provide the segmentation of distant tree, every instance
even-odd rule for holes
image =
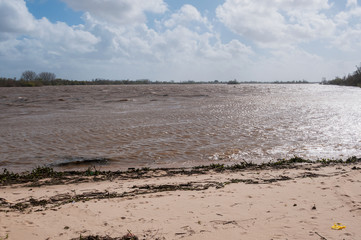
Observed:
[[[231,80],[226,83],[228,84],[239,84],[239,82],[235,79],[233,80]]]
[[[0,87],[14,87],[18,86],[18,81],[16,81],[16,78],[12,79],[8,78],[4,78],[0,77]]]
[[[357,86],[361,87],[361,63],[360,66],[356,66],[356,71],[352,74],[347,74],[349,75],[342,77],[344,78],[337,77],[334,79],[326,82],[326,84],[336,85],[353,86]]]
[[[24,71],[22,74],[21,79],[25,80],[26,81],[33,81],[37,78],[37,74],[33,71],[27,70],[28,71]]]
[[[322,77],[321,85],[322,84],[324,85],[327,84],[327,80],[326,77]]]
[[[56,79],[56,75],[54,73],[46,72],[41,72],[38,76],[41,80],[46,81],[52,81]]]

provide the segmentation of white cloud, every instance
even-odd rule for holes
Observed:
[[[327,9],[331,7],[328,0],[279,0],[274,2],[277,8],[288,10],[288,11],[297,9],[298,10],[302,11],[306,10],[311,11],[318,11],[323,9]],[[266,1],[270,3],[269,4],[273,5],[272,1]]]
[[[0,0],[0,34],[8,34],[8,39],[15,39],[19,36],[23,36],[29,44],[32,42],[37,42],[43,45],[44,48],[53,48],[62,49],[73,52],[74,51],[86,52],[91,51],[92,46],[98,42],[98,39],[90,33],[81,29],[85,26],[80,25],[78,26],[69,26],[63,22],[51,23],[46,18],[36,19],[29,13],[24,0],[11,0],[13,1]],[[36,48],[40,46],[36,44]]]
[[[361,20],[361,7],[353,7],[355,8],[348,9],[344,11],[339,12],[335,17],[335,20],[337,24],[342,25],[351,25],[354,21],[351,20],[356,19],[358,25],[360,18]]]
[[[236,62],[239,59],[245,59],[252,54],[252,50],[237,40],[233,40],[223,45],[216,34],[210,31],[202,31],[198,32],[187,27],[181,24],[177,24],[171,28],[165,27],[169,19],[174,19],[174,15],[169,18],[162,22],[166,30],[158,32],[149,28],[144,24],[136,26],[118,27],[101,22],[90,22],[86,25],[92,26],[92,33],[97,36],[101,36],[101,41],[98,45],[102,46],[102,50],[98,49],[102,53],[102,57],[106,57],[111,58],[112,63],[121,63],[122,66],[135,64],[141,65],[144,72],[148,65],[150,71],[159,67],[159,72],[165,72],[162,80],[170,80],[164,78],[165,75],[169,75],[170,66],[178,67],[180,69],[189,68],[193,68],[201,63],[205,66],[209,66],[215,64],[219,66],[221,61],[225,65],[229,64],[230,59]],[[172,78],[176,79],[184,79],[185,75],[180,73]],[[196,73],[195,69],[192,73]],[[162,75],[157,73],[157,76]],[[208,67],[211,69],[215,67]],[[179,70],[172,70],[177,72]],[[190,73],[190,71],[185,72]]]
[[[180,24],[187,24],[191,22],[198,22],[206,24],[207,23],[207,19],[206,18],[201,16],[200,12],[193,6],[185,3],[177,13],[172,14],[171,18],[166,21],[165,21],[164,25],[167,27],[173,27]]]
[[[292,45],[305,41],[329,36],[334,30],[334,23],[319,11],[330,8],[327,0],[319,0],[315,1],[309,0],[296,1],[284,0],[275,1],[261,0],[256,2],[248,0],[226,0],[224,4],[219,6],[216,10],[217,16],[229,29],[243,37],[253,41],[262,47],[271,48],[275,48]]]
[[[356,7],[357,5],[357,0],[347,0],[347,2],[346,6],[349,7]]]
[[[226,66],[232,61],[236,64],[240,64],[247,60],[248,56],[253,54],[251,49],[237,40],[232,40],[228,43],[222,43],[217,34],[212,31],[212,27],[207,18],[201,15],[195,7],[190,5],[184,5],[176,12],[158,22],[159,26],[158,30],[149,28],[145,23],[141,24],[117,25],[101,20],[90,13],[84,14],[85,25],[85,29],[100,39],[100,41],[97,45],[97,52],[94,53],[94,58],[100,59],[113,66],[121,66],[123,70],[123,77],[127,72],[134,74],[125,76],[127,78],[139,78],[148,76],[137,76],[137,74],[151,73],[152,76],[161,80],[179,79],[186,80],[189,78],[202,77],[204,81],[205,76],[199,73],[201,66],[208,69],[209,75],[207,79],[211,78],[210,73],[212,72],[216,75],[224,74],[224,70],[219,68],[222,64]],[[106,72],[112,72],[119,71],[117,67],[113,67]],[[137,66],[141,66],[141,71],[133,69]],[[199,28],[193,27],[198,24]],[[138,4],[134,1],[134,5]]]
[[[145,12],[164,13],[167,9],[167,5],[161,0],[106,0],[102,1],[96,0],[62,0],[75,10],[87,12],[93,17],[98,19],[102,21],[107,21],[108,23],[119,24],[135,24],[144,23],[146,20]]]
[[[25,33],[29,32],[33,30],[35,26],[35,20],[31,14],[28,11],[24,1],[22,0],[0,0],[0,35],[6,33],[16,34],[19,33]]]
[[[35,38],[43,43],[45,48],[52,49],[55,51],[69,52],[73,53],[75,52],[84,53],[94,51],[95,44],[99,43],[99,39],[89,32],[82,30],[83,26],[82,25],[76,26],[71,27],[66,24],[62,22],[58,22],[54,24],[50,22],[45,18],[42,18],[44,19],[37,20],[37,25],[33,33],[31,34],[32,38]]]
[[[337,25],[337,31],[334,36],[330,41],[335,48],[348,52],[356,52],[358,49],[361,50],[361,26],[360,22],[361,18],[361,7],[357,6],[357,1],[356,4],[352,4],[352,7],[338,13],[335,17],[335,21]],[[350,6],[350,1],[348,1],[347,6]]]
[[[0,73],[7,72],[11,69],[10,77],[20,75],[23,70],[30,69],[36,71],[53,71],[60,77],[79,80],[100,77],[112,79],[125,79],[149,78],[153,80],[221,80],[225,81],[236,78],[240,80],[270,81],[279,80],[283,81],[304,79],[309,80],[320,80],[322,76],[331,77],[347,65],[354,66],[359,60],[358,54],[361,50],[361,9],[351,1],[347,2],[348,7],[341,12],[328,0],[279,0],[275,1],[261,0],[225,0],[216,10],[216,19],[206,18],[210,13],[204,15],[194,6],[186,4],[170,13],[164,0],[103,0],[62,0],[74,9],[84,11],[82,25],[70,26],[63,22],[51,22],[46,18],[36,19],[29,13],[24,0],[0,0],[0,58]],[[152,28],[147,18],[147,12],[157,13],[155,19],[156,27]],[[227,26],[234,33],[226,38],[220,34],[224,32],[223,26]],[[347,58],[338,57],[336,53],[347,53]],[[16,18],[10,20],[4,16],[9,13]],[[322,51],[327,51],[328,56],[322,56]],[[332,61],[328,59],[333,57],[340,61]],[[320,50],[312,44],[317,43]]]
[[[340,31],[337,37],[338,38],[333,39],[332,42],[338,49],[349,52],[354,52],[360,50],[361,50],[361,28],[347,28],[346,30]]]
[[[252,49],[235,39],[223,44],[217,32],[213,32],[212,24],[192,5],[185,5],[172,14],[163,16],[159,23],[162,27],[157,30],[149,28],[146,24],[145,12],[150,11],[160,13],[166,11],[166,6],[162,0],[150,0],[146,2],[139,0],[110,1],[104,6],[100,6],[96,0],[78,1],[65,1],[72,7],[79,10],[86,11],[83,16],[84,25],[70,26],[63,22],[52,23],[46,18],[36,19],[28,12],[24,0],[13,0],[23,7],[13,10],[15,15],[29,16],[22,20],[34,27],[18,29],[17,35],[8,40],[0,42],[0,55],[5,59],[9,60],[0,67],[1,72],[7,65],[16,63],[22,71],[26,69],[32,69],[36,71],[51,71],[50,67],[60,77],[80,79],[89,79],[97,77],[102,77],[114,79],[129,78],[151,78],[155,80],[186,80],[190,79],[199,80],[210,80],[227,78],[233,80],[235,72],[239,72],[239,67],[248,61],[248,57],[253,54]],[[60,74],[58,68],[67,73]],[[43,69],[45,65],[47,69]]]
[[[76,26],[70,26],[62,22],[52,23],[46,18],[36,19],[29,13],[24,0],[14,0],[8,1],[4,0],[0,0],[0,71],[3,72],[8,68],[18,72],[18,74],[27,69],[32,68],[41,71],[47,71],[51,68],[57,67],[63,63],[70,62],[72,57],[91,52],[95,50],[95,46],[100,40],[89,32],[83,30],[84,26],[80,25]]]

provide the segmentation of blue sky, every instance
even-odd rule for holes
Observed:
[[[23,71],[32,70],[39,73],[45,71],[52,72],[62,78],[78,80],[90,80],[95,78],[118,79],[146,79],[166,81],[172,80],[181,81],[193,80],[206,81],[236,79],[240,81],[285,81],[298,80],[319,81],[324,77],[329,79],[351,73],[361,61],[361,8],[356,0],[276,0],[136,0],[0,0],[0,77],[20,77]]]
[[[40,19],[46,17],[49,21],[53,22],[60,21],[65,22],[69,25],[75,25],[85,23],[80,17],[85,13],[81,11],[75,11],[66,5],[67,4],[59,0],[27,0],[26,3],[29,11],[35,18]]]

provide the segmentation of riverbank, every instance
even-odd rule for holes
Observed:
[[[120,239],[129,231],[140,239],[303,239],[356,239],[360,234],[359,226],[361,214],[360,190],[361,184],[361,159],[354,158],[346,163],[338,161],[313,163],[296,158],[291,161],[278,162],[273,164],[255,165],[246,163],[229,167],[221,165],[214,165],[188,169],[134,169],[124,172],[101,172],[92,168],[82,173],[78,172],[58,173],[45,168],[29,174],[33,177],[22,178],[8,173],[6,178],[2,175],[0,195],[0,238],[17,239],[92,239],[84,236],[110,236],[105,239]],[[337,222],[347,227],[341,230],[330,229]]]

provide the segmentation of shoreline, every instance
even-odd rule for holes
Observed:
[[[28,173],[27,177],[21,178],[19,174],[17,180],[11,179],[12,175],[8,173],[8,182],[4,183],[4,175],[0,175],[1,185],[0,196],[0,239],[5,239],[7,234],[9,239],[80,239],[118,239],[127,234],[128,230],[140,239],[287,239],[355,239],[360,234],[359,221],[361,214],[361,206],[359,190],[361,186],[361,159],[351,157],[349,162],[336,160],[313,163],[299,158],[260,165],[246,163],[230,166],[218,164],[193,168],[161,169],[132,169],[125,171],[102,172],[92,169],[82,172],[56,172],[48,170],[41,173],[46,168],[39,168],[36,176],[34,171]],[[339,222],[347,227],[338,231],[330,229],[332,225]],[[84,236],[98,236],[97,238],[85,238]]]

